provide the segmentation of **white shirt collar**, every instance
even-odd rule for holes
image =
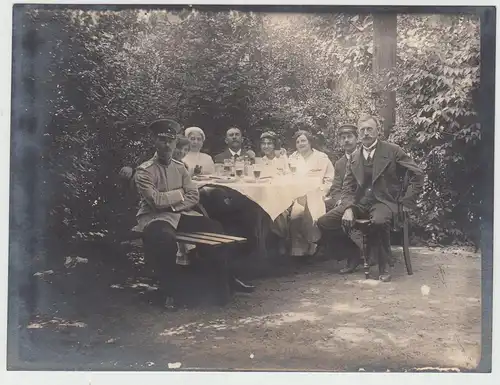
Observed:
[[[369,147],[367,147],[363,145],[363,149],[367,151],[371,151],[370,152],[374,150],[378,142],[378,139],[376,139],[374,143]]]
[[[374,143],[369,147],[368,148],[364,146],[363,147],[363,154],[366,160],[369,156],[372,157],[373,157],[378,141],[378,139],[376,139]]]
[[[350,154],[346,152],[345,155],[348,161],[349,159],[350,161],[352,154]]]
[[[236,155],[241,156],[241,148],[236,152],[234,152],[230,147],[229,150],[232,156],[234,157]]]

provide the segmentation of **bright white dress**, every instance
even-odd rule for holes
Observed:
[[[311,213],[315,206],[319,205],[324,209],[324,202],[308,202],[307,195],[297,199],[292,206],[288,218],[288,225],[291,243],[291,256],[297,256],[312,255],[316,250],[316,243],[319,239],[321,235],[319,229],[314,222],[312,218]],[[290,157],[290,161],[295,161],[297,169],[296,176],[318,177],[322,179],[322,193],[324,197],[327,194],[332,184],[334,177],[334,166],[326,154],[317,150],[313,150],[312,154],[306,159],[296,151]]]

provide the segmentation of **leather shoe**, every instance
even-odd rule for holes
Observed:
[[[392,278],[390,274],[388,273],[384,273],[379,276],[379,280],[383,282],[390,282]]]
[[[234,278],[232,282],[233,289],[237,292],[250,293],[251,293],[255,290],[255,286],[248,284],[247,284],[236,278]]]
[[[383,266],[379,266],[379,280],[383,282],[390,282],[391,280],[391,271],[392,269],[386,265],[381,265]]]

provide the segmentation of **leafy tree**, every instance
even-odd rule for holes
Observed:
[[[85,11],[76,9],[56,10],[38,9],[33,6],[28,10],[25,33],[31,33],[40,40],[39,53],[44,59],[34,81],[44,92],[48,120],[42,134],[41,193],[48,203],[50,234],[69,240],[100,239],[111,232],[130,227],[134,221],[135,198],[126,199],[116,173],[124,164],[135,165],[148,158],[152,149],[144,134],[148,122],[159,117],[173,116],[185,126],[198,125],[207,133],[206,151],[216,153],[224,147],[223,137],[227,127],[234,125],[240,127],[247,138],[246,145],[256,147],[263,128],[271,128],[282,135],[289,151],[295,147],[289,139],[297,129],[308,129],[323,139],[321,148],[335,160],[339,153],[335,129],[340,123],[355,123],[359,113],[374,111],[374,80],[372,74],[373,44],[373,23],[370,15],[323,14],[319,15],[276,15],[234,11],[217,13],[187,9],[171,12],[160,10]],[[477,151],[481,138],[473,101],[479,80],[478,21],[472,17],[400,15],[398,19],[398,74],[391,84],[398,94],[397,123],[391,138],[402,145],[421,162],[427,173],[425,189],[418,211],[413,219],[421,233],[437,242],[448,242],[452,237],[464,240],[472,236],[479,216],[477,194],[479,167]]]

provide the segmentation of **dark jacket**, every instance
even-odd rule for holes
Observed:
[[[342,187],[344,182],[344,178],[346,174],[346,169],[348,162],[346,155],[344,154],[341,158],[337,160],[334,166],[335,170],[334,179],[331,187],[327,195],[327,199],[325,202],[327,206],[327,210],[334,208],[341,200]]]
[[[228,148],[225,151],[219,154],[214,157],[214,163],[224,163],[224,160],[227,159],[233,159],[233,157]],[[241,156],[243,156],[244,152],[242,148],[241,152]]]
[[[375,152],[373,161],[372,190],[375,197],[378,201],[387,205],[395,215],[398,211],[398,203],[409,209],[414,209],[417,196],[420,192],[423,186],[424,180],[424,174],[422,170],[398,145],[379,140]],[[345,208],[356,205],[364,192],[362,188],[364,175],[363,164],[363,151],[361,147],[353,153],[350,164],[347,170],[344,181],[341,194],[342,204]],[[399,197],[401,190],[401,180],[405,172],[410,172],[409,185],[403,197]]]

